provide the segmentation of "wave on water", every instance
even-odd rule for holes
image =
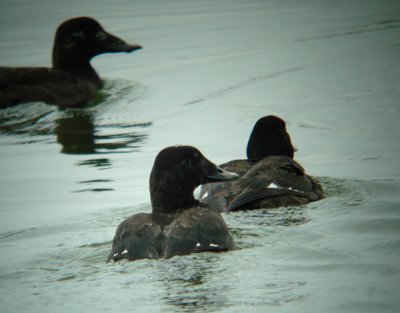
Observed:
[[[387,19],[385,20],[381,20],[374,23],[358,25],[354,25],[350,27],[343,28],[336,30],[328,32],[326,34],[315,37],[313,37],[298,39],[299,42],[315,40],[329,39],[339,37],[355,35],[371,32],[381,31],[391,29],[396,29],[400,27],[400,19]]]
[[[97,212],[71,223],[58,226],[46,226],[0,234],[0,244],[7,246],[7,252],[16,251],[17,262],[22,262],[19,271],[9,269],[0,276],[7,282],[24,280],[24,288],[46,297],[49,292],[49,285],[59,289],[66,284],[73,290],[79,289],[83,292],[93,287],[100,288],[102,292],[109,292],[114,284],[125,286],[140,303],[152,303],[152,296],[141,297],[143,288],[150,289],[144,295],[150,295],[155,286],[163,292],[157,299],[162,301],[164,306],[184,312],[199,308],[214,308],[221,305],[227,306],[248,301],[260,305],[270,305],[279,306],[286,303],[300,301],[313,291],[305,277],[314,273],[331,276],[344,270],[356,276],[364,270],[383,272],[391,268],[383,265],[379,268],[374,264],[357,264],[358,254],[372,253],[371,247],[383,252],[398,247],[398,240],[388,242],[386,236],[367,242],[359,241],[356,245],[342,246],[342,241],[350,242],[361,230],[358,226],[365,225],[368,210],[379,215],[386,210],[376,211],[374,207],[375,193],[394,185],[392,181],[368,181],[320,177],[326,193],[325,199],[301,206],[275,209],[233,212],[223,215],[237,243],[237,250],[225,253],[202,253],[162,260],[143,260],[106,265],[106,259],[111,247],[111,242],[116,226],[126,217],[137,212],[150,212],[150,203],[129,207],[121,207]],[[245,279],[241,283],[254,291],[248,299],[241,295],[242,289],[233,288],[235,280],[255,274],[263,276],[263,280]],[[387,234],[383,224],[380,230],[373,228],[375,222],[372,217],[366,226],[376,234]],[[22,286],[10,284],[7,292],[11,293]],[[23,260],[26,253],[34,255],[34,259]],[[41,252],[31,253],[39,245]],[[395,210],[386,207],[387,214]],[[359,219],[350,217],[359,215]],[[399,232],[393,228],[392,233]]]
[[[281,71],[254,76],[233,85],[228,86],[220,89],[203,95],[184,104],[185,105],[191,105],[196,104],[207,101],[224,96],[237,90],[243,88],[252,84],[275,78],[280,76],[289,74],[294,72],[303,70],[303,67],[295,67],[293,68],[289,68]]]

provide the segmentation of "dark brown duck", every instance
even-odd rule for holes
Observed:
[[[220,165],[224,170],[236,172],[242,176],[237,179],[229,182],[211,183],[203,185],[200,194],[201,201],[222,212],[241,210],[278,207],[304,204],[323,198],[323,190],[321,184],[314,178],[306,174],[302,166],[293,159],[295,149],[292,144],[290,137],[286,130],[286,123],[277,116],[265,116],[257,121],[250,136],[247,147],[247,160],[234,160]]]
[[[98,55],[106,53],[130,52],[143,48],[137,44],[129,44],[117,37],[105,31],[97,21],[89,17],[78,17],[67,20],[59,26],[56,32],[53,48],[51,68],[30,68],[0,67],[0,108],[11,106],[27,102],[40,101],[65,107],[81,107],[89,103],[93,98],[98,90],[103,87],[103,83],[99,76],[90,63],[91,59]]]
[[[133,215],[122,222],[117,228],[109,258],[109,260],[117,261],[123,259],[133,260],[147,258],[151,259],[168,258],[177,255],[183,255],[206,251],[226,251],[234,248],[234,242],[228,228],[219,212],[194,198],[193,192],[196,187],[207,182],[225,181],[237,178],[237,174],[226,172],[205,158],[197,148],[189,146],[175,146],[163,149],[156,157],[150,177],[150,192],[152,208],[152,213],[141,213]]]

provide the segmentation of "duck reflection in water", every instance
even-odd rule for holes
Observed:
[[[63,117],[57,120],[57,125],[55,129],[55,133],[57,137],[57,141],[62,147],[61,153],[72,154],[91,154],[96,152],[95,135],[94,133],[95,129],[93,122],[93,115],[87,112],[85,113],[81,111],[75,113],[70,116]]]
[[[62,147],[61,152],[68,154],[95,154],[115,152],[119,153],[136,151],[144,142],[147,138],[147,134],[144,134],[137,131],[137,128],[145,128],[151,125],[151,123],[139,123],[128,125],[122,125],[116,124],[99,126],[95,125],[95,118],[92,112],[88,111],[77,111],[73,110],[57,120],[55,129],[55,133],[57,137],[57,141]],[[108,129],[118,129],[118,131],[111,134],[104,133]]]

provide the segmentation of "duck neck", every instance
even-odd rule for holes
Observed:
[[[152,212],[158,214],[173,214],[178,213],[186,209],[199,206],[199,202],[194,198],[193,193],[194,189],[186,186],[177,187],[177,184],[175,184],[173,189],[159,188],[162,186],[155,187],[157,188],[152,188],[151,193]]]
[[[289,135],[280,135],[282,136],[271,137],[266,139],[264,138],[260,138],[250,137],[247,147],[247,156],[248,160],[258,161],[270,156],[277,155],[285,156],[293,158],[294,154],[294,149],[291,143]],[[265,141],[269,143],[267,146],[265,143]]]
[[[62,70],[70,73],[95,85],[99,89],[103,88],[103,83],[101,79],[90,63],[90,59],[83,59],[77,60],[75,59],[71,60],[60,57],[58,54],[53,54],[53,63],[52,68],[58,70]]]

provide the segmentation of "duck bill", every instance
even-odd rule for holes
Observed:
[[[207,176],[207,178],[211,181],[209,182],[214,182],[227,181],[235,179],[239,177],[239,175],[235,173],[226,171],[221,168],[217,166],[215,172],[212,174]]]
[[[124,41],[121,39],[111,34],[104,31],[100,32],[96,35],[98,49],[103,53],[115,53],[122,52],[129,53],[138,50],[142,49],[142,46],[138,44],[129,44]]]

